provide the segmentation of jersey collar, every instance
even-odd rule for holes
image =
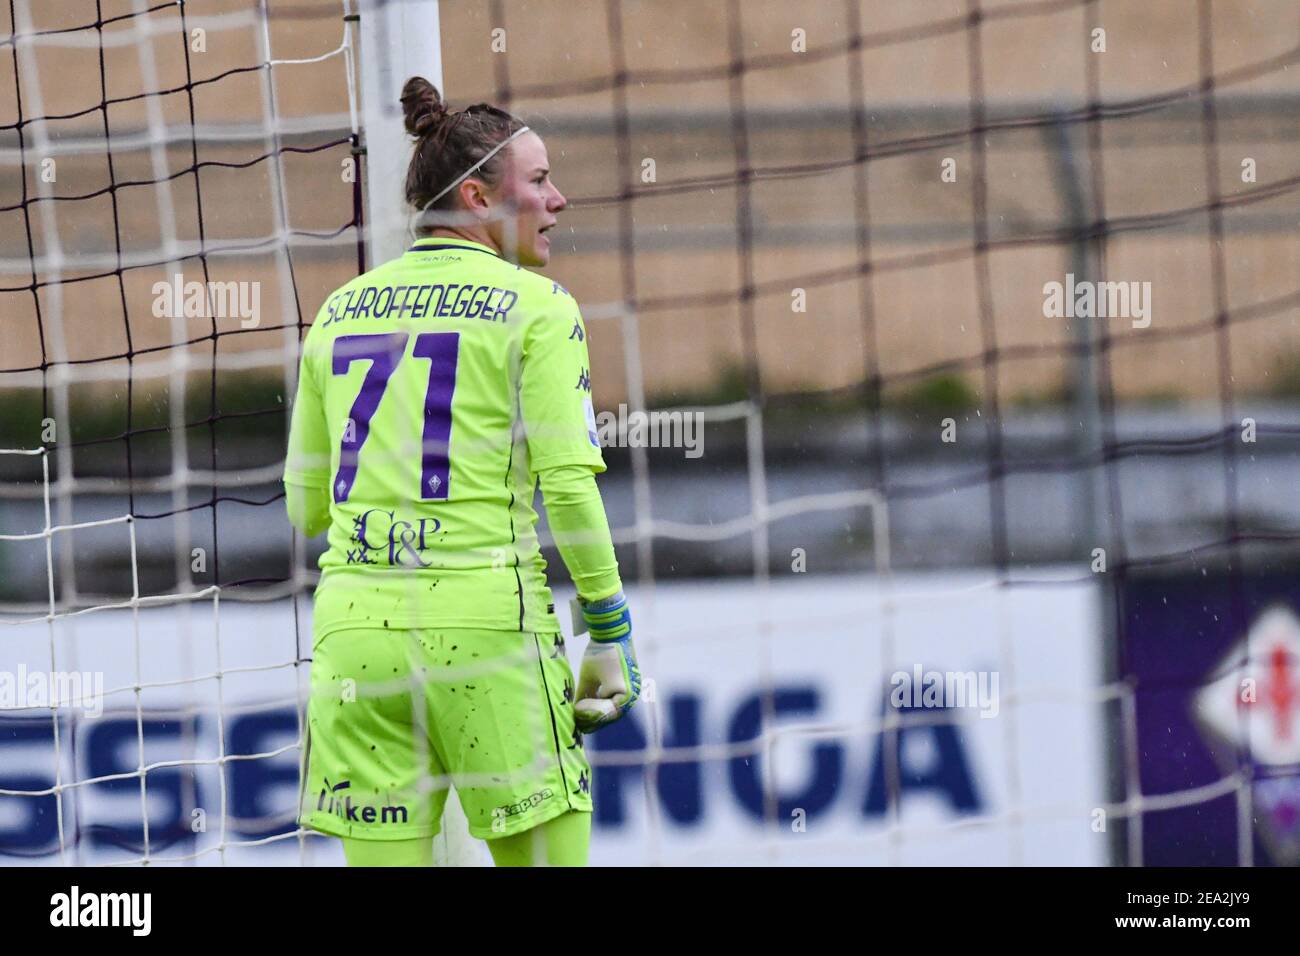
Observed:
[[[486,253],[501,259],[499,254],[489,246],[473,241],[456,238],[439,237],[435,236],[418,239],[407,251],[412,252],[452,248],[457,248]]]

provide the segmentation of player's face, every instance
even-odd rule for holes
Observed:
[[[540,267],[549,263],[550,241],[545,232],[556,224],[558,213],[566,207],[567,201],[550,180],[547,152],[544,143],[538,135],[530,131],[517,139],[506,150],[505,172],[494,198],[508,206],[513,203],[515,214],[513,221],[500,219],[490,222],[488,228],[492,239],[505,256],[524,266]]]

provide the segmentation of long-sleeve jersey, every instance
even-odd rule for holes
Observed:
[[[533,631],[559,630],[539,548],[532,502],[539,478],[558,545],[584,598],[596,600],[621,589],[610,537],[593,476],[605,470],[595,424],[585,326],[575,301],[558,283],[506,261],[486,246],[460,239],[419,240],[405,255],[352,280],[329,297],[305,337],[284,477],[291,517],[308,533],[320,530],[328,507],[328,548],[319,560],[322,574],[314,602],[315,638],[349,627],[473,627]]]

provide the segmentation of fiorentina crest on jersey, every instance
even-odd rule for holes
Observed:
[[[1230,747],[1213,747],[1226,773],[1235,769],[1234,751],[1240,750],[1254,766],[1252,799],[1258,832],[1279,866],[1300,863],[1300,779],[1295,772],[1300,762],[1300,622],[1287,606],[1275,606],[1260,614],[1245,637],[1237,642],[1207,677],[1207,683],[1193,696],[1192,711],[1202,729]]]

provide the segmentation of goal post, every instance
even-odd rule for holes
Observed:
[[[360,52],[358,66],[363,129],[367,266],[372,267],[401,255],[406,248],[408,215],[403,188],[411,151],[399,98],[406,79],[414,75],[424,76],[445,95],[442,72],[438,0],[413,3],[400,0],[361,0],[359,7]],[[485,865],[484,845],[469,834],[468,823],[458,799],[448,799],[434,850],[435,864],[447,866]]]
[[[406,247],[408,214],[403,187],[411,152],[399,100],[405,79],[418,74],[426,78],[445,94],[443,83],[438,0],[415,3],[398,0],[361,0],[359,16],[360,50],[359,65],[361,102],[364,134],[368,265],[372,267],[400,255]]]

